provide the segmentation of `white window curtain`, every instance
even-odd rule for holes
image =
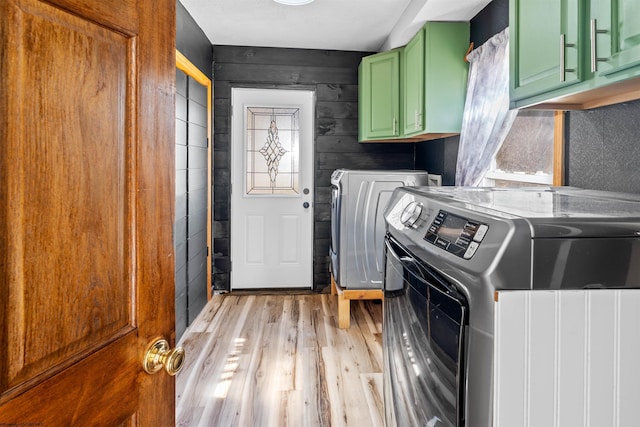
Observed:
[[[517,110],[509,110],[509,36],[508,28],[490,38],[481,46],[471,52],[467,57],[470,64],[467,92],[456,169],[456,186],[478,186],[508,133],[517,114]]]

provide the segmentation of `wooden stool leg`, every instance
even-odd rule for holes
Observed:
[[[331,294],[332,296],[337,295],[336,283],[334,278],[332,273],[331,275],[330,273],[331,279]]]
[[[344,293],[338,295],[338,325],[340,329],[350,329],[350,299],[344,297]]]

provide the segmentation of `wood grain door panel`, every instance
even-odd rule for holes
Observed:
[[[174,342],[172,225],[173,221],[173,169],[175,33],[175,1],[169,0],[150,2],[139,0],[61,0],[44,2],[36,0],[5,0],[0,5],[0,211],[0,343],[0,423],[37,423],[46,425],[173,425],[174,380],[164,372],[151,376],[143,371],[141,361],[147,345],[158,336]]]
[[[110,346],[98,351],[65,371],[42,382],[11,400],[10,407],[0,407],[0,422],[19,425],[64,426],[118,425],[135,416],[140,404],[136,381],[140,365],[138,352],[135,346],[136,338],[135,334],[129,334],[115,342]],[[68,402],[68,404],[53,410],[57,402]],[[73,379],[88,378],[86,382],[73,381]],[[112,368],[118,364],[117,370]],[[166,425],[171,425],[170,419]]]
[[[10,63],[17,68],[9,74],[21,76],[9,101],[9,111],[19,117],[24,126],[15,128],[8,147],[18,160],[6,164],[10,187],[6,195],[6,206],[19,206],[23,209],[7,213],[9,253],[17,255],[7,264],[7,273],[15,285],[8,289],[9,304],[14,314],[13,325],[1,345],[8,350],[2,360],[3,368],[2,391],[15,387],[25,380],[48,371],[54,372],[56,367],[113,339],[132,326],[131,266],[128,261],[133,243],[129,225],[131,188],[127,178],[132,152],[124,124],[131,121],[132,113],[127,103],[131,62],[128,58],[132,39],[52,7],[28,4],[16,13],[8,24],[20,29],[16,56],[21,60]],[[35,125],[39,122],[51,123],[52,126]],[[59,327],[60,318],[66,323],[64,328]]]

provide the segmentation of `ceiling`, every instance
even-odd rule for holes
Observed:
[[[230,45],[264,47],[304,48],[315,49],[378,52],[405,45],[425,21],[468,21],[492,0],[316,0],[309,4],[297,6],[286,6],[271,0],[179,0],[214,45]]]

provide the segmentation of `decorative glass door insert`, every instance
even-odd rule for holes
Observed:
[[[246,195],[265,195],[269,194],[286,195],[299,195],[299,108],[247,107],[246,152]]]

